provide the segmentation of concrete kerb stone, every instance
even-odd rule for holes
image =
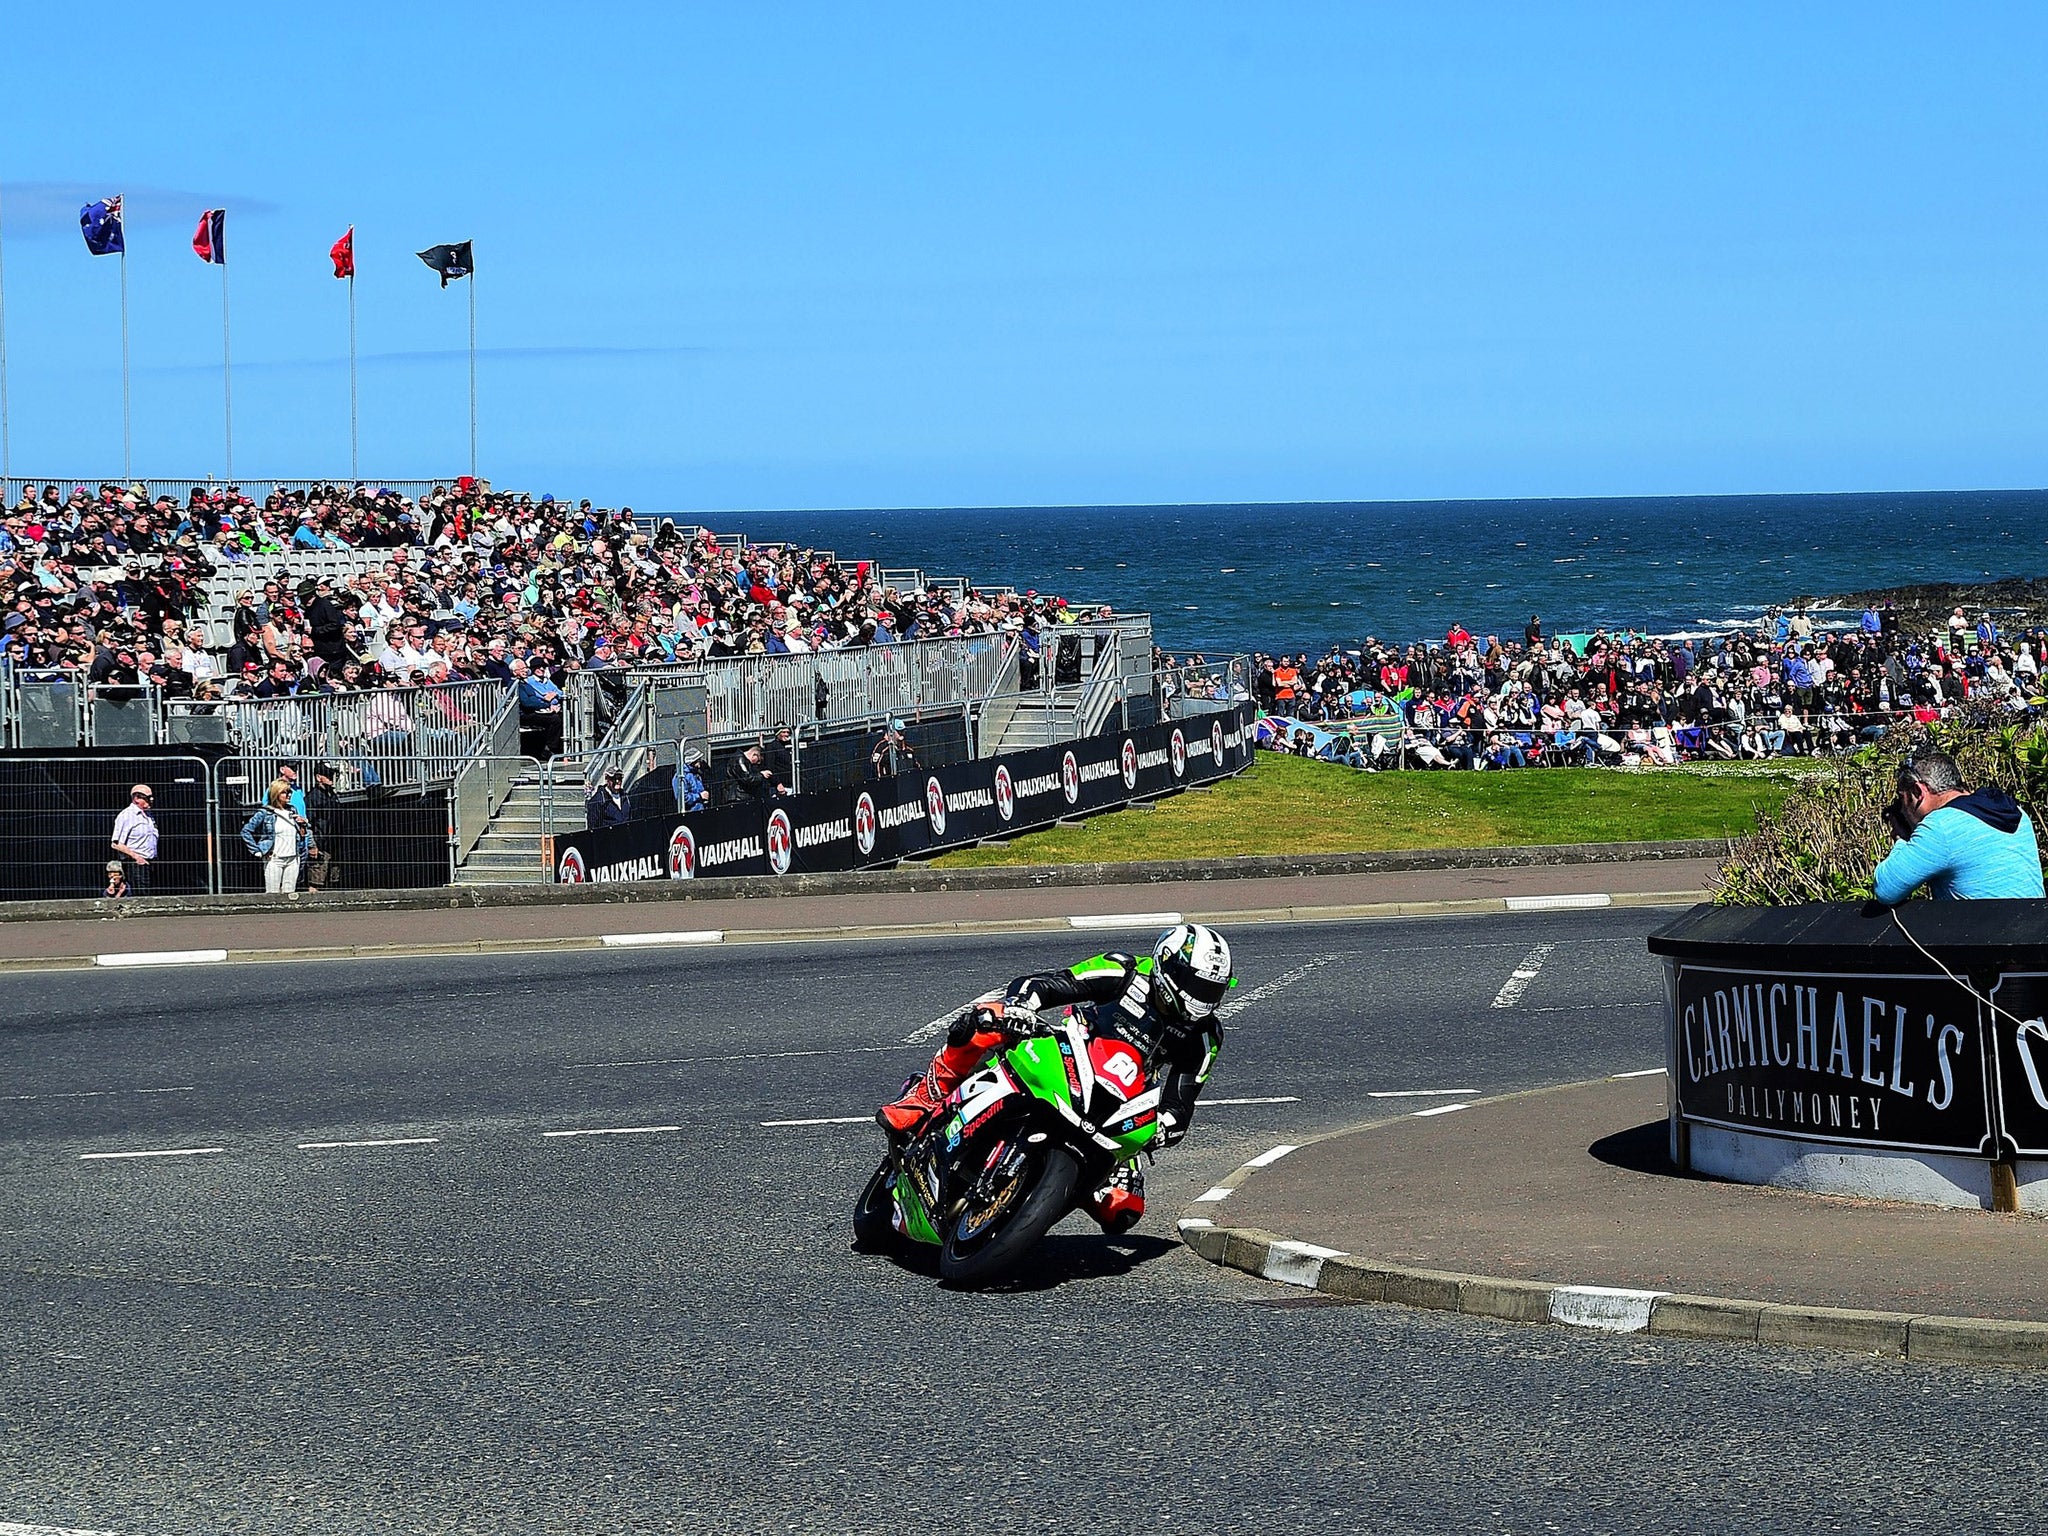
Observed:
[[[722,877],[593,885],[482,886],[393,891],[343,891],[275,896],[257,894],[0,902],[0,922],[101,918],[135,921],[154,916],[235,915],[282,912],[393,911],[603,905],[858,894],[895,894],[1203,882],[1295,876],[1323,876],[1634,863],[1721,857],[1728,844],[1717,840],[1547,845],[1486,849],[1445,849],[1059,865],[939,869],[924,865],[877,871],[768,877]]]
[[[2048,1323],[1811,1306],[1675,1293],[1641,1293],[1650,1296],[1645,1332],[1663,1337],[1761,1343],[1974,1366],[2048,1368]],[[1179,1225],[1182,1243],[1211,1264],[1317,1291],[1343,1301],[1388,1303],[1517,1323],[1566,1323],[1552,1306],[1552,1296],[1588,1287],[1421,1269],[1321,1248],[1259,1229],[1218,1226],[1212,1219],[1220,1204],[1199,1201]],[[1327,1133],[1296,1144],[1294,1151],[1340,1136],[1387,1130],[1409,1117],[1396,1116]],[[1470,1101],[1477,1106],[1552,1093],[1584,1085],[1572,1084]],[[1213,1187],[1233,1191],[1260,1168],[1246,1163]],[[1326,1256],[1309,1269],[1287,1261],[1303,1249]]]

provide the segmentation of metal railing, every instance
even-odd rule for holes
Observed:
[[[490,720],[455,773],[450,796],[451,873],[472,852],[511,793],[520,774],[532,760],[519,757],[519,716],[516,692],[506,689]]]
[[[213,477],[136,478],[112,476],[59,477],[38,476],[17,476],[0,479],[0,500],[11,506],[20,487],[57,485],[67,499],[74,488],[84,487],[97,503],[101,487],[116,487],[125,490],[141,485],[150,500],[169,493],[183,506],[195,489],[210,493],[235,489],[251,498],[260,507],[269,495],[337,488],[347,494],[358,483],[377,489],[387,489],[415,500],[437,488],[452,489],[458,478],[384,480],[368,478],[359,481],[340,476],[329,479],[224,479]]]

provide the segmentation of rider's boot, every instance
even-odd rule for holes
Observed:
[[[908,1135],[931,1114],[942,1106],[951,1090],[984,1060],[991,1045],[1002,1038],[998,1035],[986,1042],[980,1033],[962,1045],[948,1045],[939,1051],[923,1075],[906,1085],[906,1092],[897,1100],[877,1110],[877,1118],[886,1131]]]
[[[1135,1226],[1141,1218],[1145,1209],[1143,1172],[1134,1165],[1124,1165],[1111,1175],[1109,1181],[1091,1195],[1088,1205],[1089,1212],[1108,1235],[1120,1235]]]

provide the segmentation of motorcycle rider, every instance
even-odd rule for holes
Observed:
[[[951,1091],[998,1049],[1032,1027],[1040,1010],[1073,1006],[1086,1009],[1093,1030],[1136,1046],[1150,1061],[1151,1082],[1160,1090],[1157,1146],[1170,1147],[1187,1135],[1196,1101],[1220,1053],[1221,1033],[1215,1010],[1235,981],[1228,942],[1206,925],[1182,923],[1164,933],[1146,958],[1113,952],[1095,956],[1059,972],[1021,976],[1010,983],[999,1002],[972,1006],[951,1024],[944,1044],[922,1076],[907,1084],[903,1096],[877,1111],[878,1122],[893,1136],[911,1136],[943,1105]],[[1143,1177],[1135,1164],[1126,1164],[1089,1202],[1090,1213],[1111,1233],[1127,1231],[1143,1213]]]

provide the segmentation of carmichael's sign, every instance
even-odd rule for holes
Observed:
[[[1679,963],[1673,1009],[1673,1061],[1680,1111],[1687,1120],[1746,1132],[1870,1147],[1991,1155],[1991,1092],[1977,1006],[1972,996],[1947,978],[1910,975],[1836,974],[1738,970]]]

